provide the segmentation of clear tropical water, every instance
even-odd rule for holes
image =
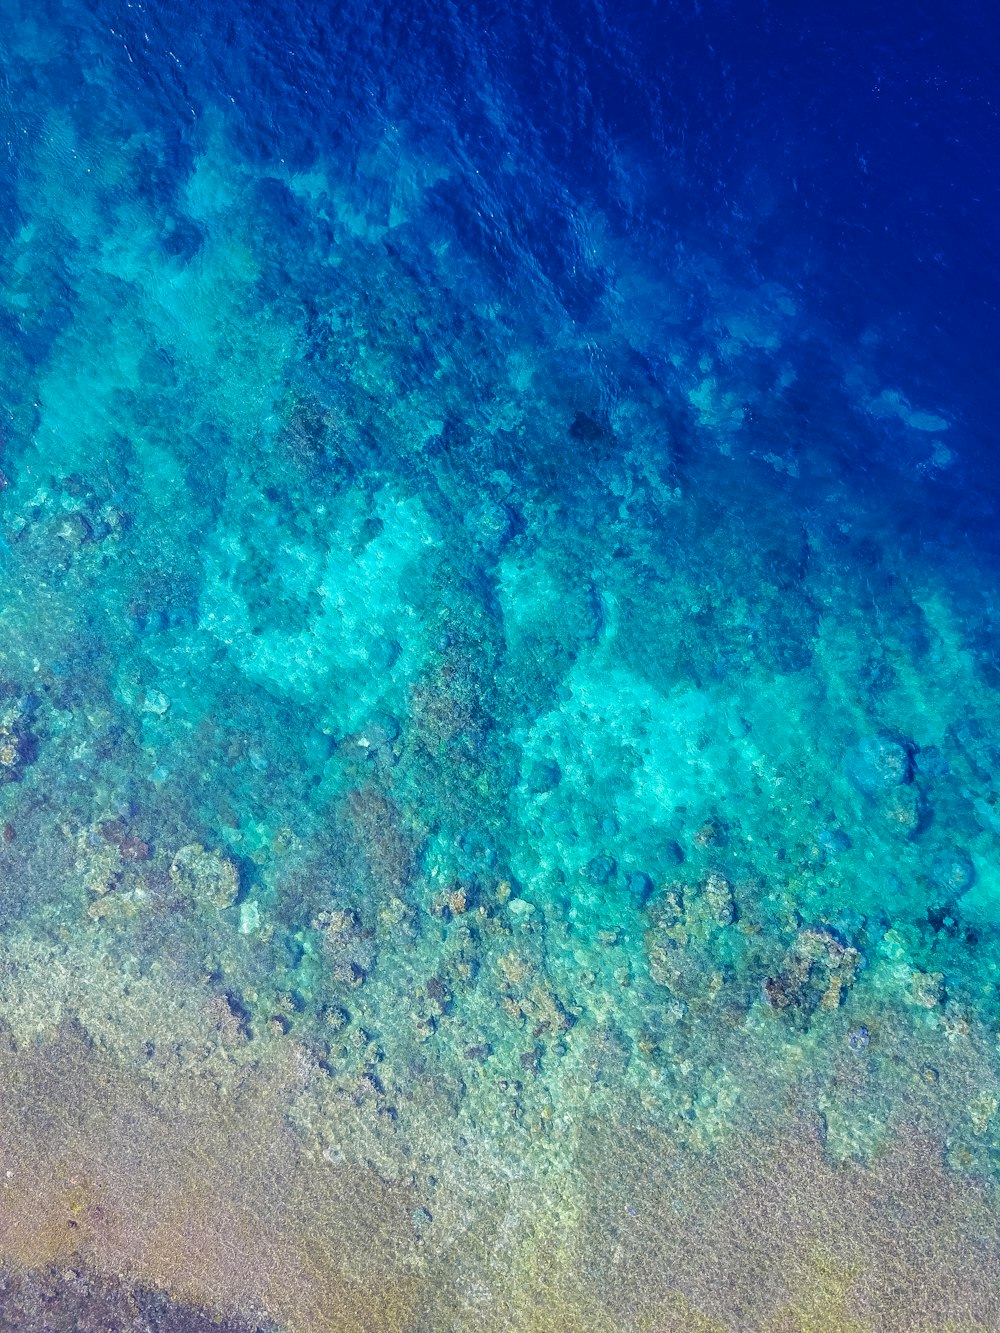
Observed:
[[[2,72],[0,823],[0,1327],[301,1330],[995,1330],[1000,1152],[1000,616],[997,604],[997,35],[988,7],[930,4],[778,13],[766,6],[492,6],[2,3]]]

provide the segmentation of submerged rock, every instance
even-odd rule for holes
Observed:
[[[727,926],[735,920],[735,905],[731,885],[720,873],[713,872],[706,877],[701,887],[705,907],[713,922],[720,926]]]
[[[731,830],[727,821],[717,816],[713,816],[698,827],[694,834],[693,840],[696,847],[701,849],[724,847],[729,843]]]
[[[73,511],[59,517],[55,525],[55,534],[71,547],[80,547],[92,541],[94,536],[90,523],[84,514],[79,511]]]
[[[628,894],[635,906],[641,909],[647,904],[653,893],[654,889],[653,881],[649,875],[641,871],[636,871],[629,874],[626,883]]]
[[[465,526],[482,548],[490,554],[498,554],[511,539],[515,532],[516,522],[513,512],[506,505],[487,499],[474,508],[466,515]]]
[[[839,1007],[856,978],[862,962],[861,953],[827,927],[809,927],[799,931],[784,959],[780,971],[764,981],[764,994],[770,1006],[776,1010],[795,1010],[806,1020],[816,1009],[833,1010]]]
[[[973,862],[967,853],[958,848],[947,848],[939,853],[932,862],[930,872],[931,883],[938,889],[950,895],[960,894],[972,886],[975,880],[975,870]]]
[[[586,868],[587,877],[595,884],[604,885],[610,881],[617,871],[616,861],[608,855],[600,855],[591,859]]]
[[[681,864],[685,858],[684,852],[679,842],[672,838],[665,841],[659,849],[659,858],[666,867],[672,868]]]
[[[910,977],[908,998],[915,1006],[932,1009],[942,1004],[945,998],[945,975],[939,972],[927,973],[915,968]]]
[[[827,857],[835,856],[850,850],[853,845],[851,838],[844,830],[837,827],[822,829],[817,840],[820,851]]]
[[[208,905],[220,910],[230,907],[236,902],[240,888],[237,866],[217,852],[207,850],[199,844],[190,844],[180,849],[172,860],[169,873],[172,884],[200,905]]]
[[[274,1326],[256,1319],[248,1321],[234,1314],[219,1315],[157,1289],[143,1285],[125,1275],[110,1275],[86,1268],[81,1258],[44,1268],[32,1269],[11,1265],[0,1268],[0,1329],[60,1333],[81,1333],[85,1330],[113,1329],[118,1333],[201,1333],[273,1333]],[[86,1210],[85,1216],[94,1223],[104,1215],[99,1205]]]
[[[321,931],[329,937],[337,939],[352,935],[358,930],[360,922],[357,912],[349,908],[332,908],[322,910],[315,916],[312,922],[313,928]]]
[[[377,712],[371,715],[354,739],[359,747],[379,752],[389,747],[400,735],[400,725],[396,718],[384,712]]]
[[[917,833],[926,826],[929,821],[931,812],[918,789],[912,785],[901,785],[892,789],[883,796],[880,803],[885,822],[891,830],[901,833],[908,837]]]
[[[25,768],[35,760],[37,752],[37,744],[30,728],[32,715],[39,704],[35,695],[27,695],[7,702],[0,713],[0,784],[19,780]]]
[[[854,786],[865,795],[872,796],[880,795],[912,780],[912,746],[885,731],[864,738],[848,752],[845,758],[845,768],[848,777]]]
[[[334,981],[351,989],[357,989],[364,984],[367,974],[360,964],[353,960],[347,959],[335,963],[331,969],[331,975]]]
[[[949,771],[949,765],[947,759],[938,747],[930,746],[919,751],[914,757],[914,768],[917,773],[928,778],[937,778],[947,775]]]
[[[527,791],[532,795],[543,795],[555,789],[562,780],[562,772],[557,762],[553,760],[542,760],[535,764],[528,773],[525,784]]]
[[[33,746],[30,736],[14,724],[0,726],[0,783],[17,781],[33,757]]]

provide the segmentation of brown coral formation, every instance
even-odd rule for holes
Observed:
[[[664,886],[649,910],[646,943],[652,981],[668,989],[681,1001],[688,1003],[698,1000],[712,1002],[722,990],[723,978],[718,969],[707,969],[698,949],[720,931],[732,926],[736,918],[736,909],[732,887],[721,873],[712,870],[695,885],[676,883]]]
[[[199,844],[190,844],[178,850],[170,866],[170,879],[178,890],[198,906],[209,906],[221,910],[232,906],[239,894],[240,885],[238,871],[232,862],[217,852],[207,850]]]
[[[398,893],[408,884],[413,873],[414,861],[413,839],[404,828],[399,811],[389,798],[371,785],[351,790],[346,801],[347,813],[354,835],[358,840],[373,882],[385,891]]]
[[[838,1008],[854,981],[862,961],[858,950],[846,944],[831,931],[821,928],[808,928],[800,931],[788,952],[777,975],[768,977],[763,986],[770,1006],[777,1010],[794,1010],[807,1014],[816,1009],[832,1010]]]

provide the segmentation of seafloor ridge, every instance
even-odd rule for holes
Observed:
[[[997,1328],[999,675],[988,557],[943,518],[957,425],[913,385],[882,379],[883,329],[846,346],[792,289],[737,280],[693,245],[654,270],[583,207],[575,221],[600,288],[572,317],[546,284],[500,283],[463,232],[456,163],[397,124],[362,124],[350,172],[321,159],[308,172],[244,154],[222,107],[196,118],[179,147],[142,106],[125,105],[94,33],[19,16],[3,35],[15,196],[0,285],[4,467],[0,673],[0,1328],[192,1329],[376,1330],[892,1330]]]

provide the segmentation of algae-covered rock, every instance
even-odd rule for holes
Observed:
[[[360,926],[360,920],[357,913],[353,909],[331,908],[320,911],[312,921],[313,928],[322,931],[330,938],[335,940],[354,934]]]
[[[943,1003],[945,995],[945,979],[943,974],[939,972],[928,973],[915,968],[911,973],[909,991],[907,997],[912,1004],[922,1008],[933,1009]]]
[[[27,761],[27,738],[14,727],[0,727],[0,781],[12,781],[18,778],[24,765]]]
[[[725,978],[716,963],[714,944],[721,932],[735,921],[736,911],[731,885],[720,873],[712,871],[695,885],[672,884],[664,887],[647,908],[649,926],[644,936],[651,981],[667,989],[685,1005],[695,1002],[712,1003],[722,990]]]
[[[731,886],[721,874],[713,872],[706,877],[702,884],[701,889],[705,910],[715,924],[722,926],[730,925],[735,918],[735,906]]]
[[[18,699],[0,712],[0,784],[19,781],[25,768],[35,760],[37,747],[30,729],[31,714],[36,702],[31,695],[24,699]]]
[[[191,844],[179,849],[170,866],[170,878],[175,887],[200,905],[208,905],[220,910],[230,907],[237,899],[240,887],[238,871],[234,864],[218,852],[208,851],[199,844]]]
[[[649,907],[649,926],[647,946],[651,950],[657,941],[669,939],[682,946],[696,940],[705,943],[719,930],[731,925],[736,918],[736,908],[731,885],[721,873],[712,870],[695,885],[675,883],[665,886]]]
[[[900,785],[893,788],[882,797],[880,805],[885,825],[890,830],[909,837],[919,832],[928,820],[929,813],[916,787],[912,785]]]

